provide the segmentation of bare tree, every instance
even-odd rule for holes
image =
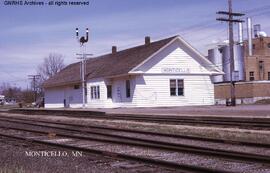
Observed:
[[[43,63],[39,65],[37,69],[37,73],[41,76],[41,81],[42,83],[46,80],[54,75],[58,72],[65,67],[64,62],[63,55],[54,53],[50,53],[48,57],[45,57]]]
[[[8,83],[2,83],[0,86],[0,94],[5,96],[5,98],[7,101],[14,100],[18,103],[28,104],[34,102],[34,92],[32,90],[17,88],[19,87],[12,86]]]
[[[0,92],[1,90],[0,94],[4,95],[6,100],[12,100],[14,99],[19,102],[20,101],[22,100],[22,93],[21,95],[22,91],[21,88],[20,88],[13,86],[12,86],[8,83],[2,83],[0,87]]]
[[[46,80],[53,76],[65,67],[63,55],[55,53],[50,53],[48,57],[45,57],[43,63],[38,66],[37,69],[37,74],[41,77],[37,79],[36,84],[37,94],[38,98],[42,98],[44,95],[44,93],[42,85],[44,82]]]

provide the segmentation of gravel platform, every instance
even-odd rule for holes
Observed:
[[[75,151],[65,150],[57,148],[34,144],[27,142],[20,142],[8,138],[0,137],[0,172],[3,173],[61,173],[122,173],[130,172],[133,173],[145,172],[166,173],[170,173],[177,172],[174,170],[149,165],[145,165],[138,162],[134,162],[106,157],[98,155],[86,153],[82,153],[82,157],[81,155],[74,156],[72,152],[77,152]],[[59,153],[65,153],[61,156],[27,156],[26,152],[30,152],[31,151],[56,151]],[[67,153],[67,156],[64,155]]]

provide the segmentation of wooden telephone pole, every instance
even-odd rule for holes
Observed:
[[[244,16],[245,14],[240,13],[236,13],[232,12],[232,0],[228,0],[229,11],[219,11],[216,13],[222,15],[226,15],[229,17],[227,18],[218,18],[215,20],[228,22],[229,26],[229,38],[230,56],[230,74],[231,92],[231,106],[236,106],[235,88],[233,77],[234,67],[234,48],[233,31],[233,24],[236,23],[244,22],[243,20],[235,19],[234,18],[235,16],[239,17],[240,16]]]
[[[37,100],[37,80],[42,76],[38,75],[28,75],[29,79],[31,79],[33,83],[32,82],[34,93],[34,102],[38,101]]]

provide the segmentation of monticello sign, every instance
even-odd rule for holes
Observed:
[[[190,73],[190,69],[188,68],[161,68],[161,72],[164,73]]]

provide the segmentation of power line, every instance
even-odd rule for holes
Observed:
[[[11,74],[10,72],[4,71],[3,72],[2,68],[0,72],[2,72],[8,75],[13,78],[20,80],[23,80],[23,78],[19,78]],[[25,79],[24,78],[24,80],[25,80]]]
[[[169,34],[163,35],[158,35],[160,36],[156,37],[157,39],[160,38],[166,37],[169,35],[177,35],[179,32],[181,36],[185,36],[190,34],[194,34],[194,31],[212,27],[217,26],[220,24],[215,22],[211,19],[209,19],[209,20],[191,25],[185,27],[177,30],[173,31],[174,32]],[[267,6],[264,6],[245,10],[242,12],[249,13],[260,13],[258,14],[250,15],[250,17],[258,16],[260,15],[270,13],[268,12],[261,13],[260,9],[261,10],[269,10],[270,5]],[[118,48],[126,48],[130,46],[138,45],[142,42],[136,42],[132,43]],[[100,53],[97,54],[102,55],[111,50],[108,48],[106,49],[99,50]],[[215,37],[216,34],[212,34],[212,33],[210,34],[203,37],[206,38]],[[196,39],[198,40],[202,40],[201,38]],[[223,31],[219,32],[221,33],[225,32]],[[238,19],[242,19],[244,18],[240,18]]]
[[[237,17],[244,16],[244,14],[240,13],[233,12],[232,9],[232,0],[228,0],[229,11],[220,11],[216,13],[219,14],[228,16],[228,18],[220,17],[215,20],[228,22],[229,26],[229,38],[230,56],[230,74],[231,92],[231,106],[235,106],[236,105],[235,88],[233,80],[234,62],[234,53],[233,46],[234,48],[233,33],[233,24],[235,23],[239,23],[244,22],[243,20],[239,19],[234,19],[235,15]]]
[[[34,102],[36,102],[37,98],[37,80],[42,76],[40,75],[28,75],[28,77],[31,81],[32,79],[33,84],[32,82],[33,85],[34,93]]]
[[[269,10],[270,6],[270,5],[266,5],[268,6],[263,6],[251,9],[243,11],[243,13],[251,13],[261,11],[265,9],[265,10]]]

